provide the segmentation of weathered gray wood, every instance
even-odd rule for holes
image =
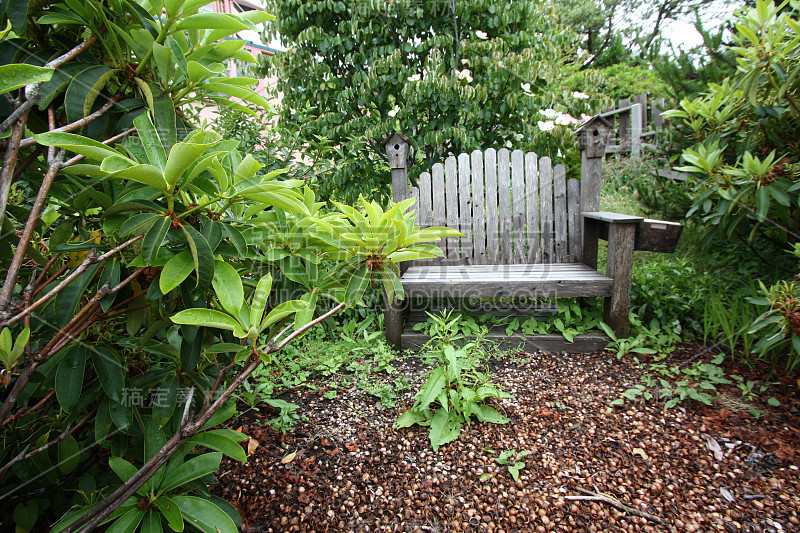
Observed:
[[[446,210],[446,226],[455,229],[459,229],[458,196],[457,161],[454,156],[449,156],[445,162],[445,188]],[[446,240],[447,249],[446,256],[449,263],[455,263],[459,262],[461,255],[459,247],[459,238],[451,237]]]
[[[582,152],[581,179],[581,198],[580,202],[582,211],[598,211],[600,204],[600,196],[602,184],[602,157],[598,158],[589,158]]]
[[[412,187],[410,190],[410,197],[414,199],[414,203],[411,209],[415,212],[417,217],[419,217],[419,187]]]
[[[431,175],[427,172],[422,172],[419,177],[419,183],[418,187],[419,193],[419,198],[418,202],[419,208],[417,212],[417,223],[420,227],[424,228],[432,226],[432,204]],[[430,259],[421,259],[414,262],[417,264],[432,264],[434,261]]]
[[[529,152],[525,156],[526,201],[527,245],[528,245],[527,256],[528,263],[537,263],[541,262],[540,248],[540,224],[538,182],[538,163],[536,153]]]
[[[609,225],[609,240],[607,264],[607,276],[613,279],[613,288],[611,296],[605,299],[604,308],[604,320],[612,329],[618,338],[626,337],[628,328],[628,312],[630,303],[633,254],[637,222],[628,223],[613,223]]]
[[[513,263],[526,263],[526,252],[525,248],[526,240],[526,233],[525,222],[526,218],[525,195],[524,153],[520,150],[514,150],[511,154],[511,192],[513,235],[512,249],[513,247],[512,260]]]
[[[551,161],[549,157],[542,157],[539,162],[539,179],[540,213],[541,247],[540,254],[542,259],[542,263],[552,263],[555,261],[553,252],[554,234],[553,191],[553,175]]]
[[[631,122],[629,113],[622,113],[618,115],[619,128],[617,137],[619,145],[628,146],[630,142],[630,136]],[[631,98],[620,99],[618,103],[618,108],[621,109],[631,106]]]
[[[642,132],[646,132],[648,129],[648,123],[647,112],[648,108],[647,103],[648,100],[646,92],[645,94],[641,94],[633,96],[633,104],[640,104],[642,110],[640,127]]]
[[[582,217],[609,223],[638,223],[644,220],[644,217],[637,216],[604,211],[582,211]]]
[[[554,169],[554,231],[555,261],[559,263],[568,262],[569,251],[568,244],[568,223],[567,200],[566,173],[564,165],[559,164]]]
[[[582,263],[593,269],[597,269],[599,243],[601,231],[601,222],[588,218],[583,218],[583,225],[582,258]]]
[[[568,234],[569,246],[569,262],[580,262],[582,258],[582,219],[580,213],[580,186],[579,182],[575,177],[567,181]]]
[[[669,179],[673,181],[685,181],[688,179],[689,175],[686,173],[670,169],[661,169],[657,170],[658,177],[663,177]]]
[[[641,136],[643,131],[641,123],[643,114],[643,107],[639,104],[635,104],[631,107],[630,122],[630,145],[631,155],[634,157],[641,157],[642,143]]]
[[[499,229],[500,257],[499,262],[503,264],[508,264],[512,262],[512,223],[511,200],[510,167],[510,155],[508,150],[504,148],[499,150],[497,154],[498,164],[498,209]]]
[[[474,150],[471,155],[472,206],[473,240],[472,246],[473,250],[473,264],[486,264],[486,220],[484,192],[484,168],[483,153],[479,150]]]
[[[474,254],[472,248],[472,216],[470,176],[470,159],[469,154],[463,153],[458,156],[458,188],[459,210],[459,231],[465,235],[461,239],[460,237],[459,242],[461,249],[461,262],[468,264],[472,263]]]
[[[663,128],[664,124],[663,112],[665,107],[665,98],[660,98],[652,101],[652,114],[653,128],[656,130],[660,130]]]
[[[484,158],[485,190],[486,216],[486,237],[487,241],[486,250],[486,255],[487,263],[496,265],[499,261],[498,193],[497,180],[497,155],[494,149],[490,148],[485,151]]]
[[[563,336],[557,334],[526,336],[520,332],[507,336],[504,329],[500,328],[495,331],[491,331],[486,335],[482,339],[492,344],[496,344],[500,350],[520,350],[528,353],[532,353],[540,351],[548,353],[591,353],[601,349],[608,343],[608,338],[603,335],[589,334],[576,335],[570,344]],[[402,350],[415,350],[421,348],[429,341],[429,337],[423,333],[414,330],[409,325],[404,331],[402,337]],[[464,337],[463,342],[474,341],[475,337]]]
[[[552,263],[531,265],[493,265],[489,268],[485,265],[454,265],[410,266],[401,278],[407,297],[440,298],[481,298],[485,297],[504,298],[558,297],[581,296],[611,296],[613,282],[610,276],[604,276],[595,270],[579,263]]]
[[[407,169],[407,160],[410,144],[405,136],[395,131],[385,142],[384,145],[391,170],[393,199],[396,203],[409,198],[409,189]]]
[[[444,167],[439,162],[432,166],[431,173],[432,205],[432,226],[446,226],[445,196]],[[446,239],[441,239],[434,244],[440,247],[447,258]],[[442,259],[434,260],[437,263],[442,262]]]

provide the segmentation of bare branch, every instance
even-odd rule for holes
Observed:
[[[10,190],[15,168],[19,153],[19,147],[27,118],[27,111],[18,117],[20,118],[14,124],[10,138],[7,145],[0,174],[0,225],[2,225],[9,196]]]

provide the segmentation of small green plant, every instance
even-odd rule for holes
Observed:
[[[644,354],[655,354],[656,350],[644,346],[647,340],[647,335],[641,333],[632,337],[618,338],[610,326],[602,322],[598,323],[610,340],[607,348],[614,352],[618,360],[631,353]]]
[[[266,399],[265,403],[279,410],[278,416],[268,421],[268,424],[281,433],[286,433],[296,426],[300,422],[302,418],[296,411],[300,406],[280,399]]]
[[[458,439],[463,423],[469,424],[473,415],[478,421],[502,424],[510,421],[485,401],[490,398],[512,398],[509,394],[502,391],[491,382],[488,370],[482,372],[477,369],[477,360],[481,352],[475,343],[468,343],[458,348],[447,342],[453,338],[454,319],[448,322],[449,315],[440,316],[434,326],[437,337],[432,338],[433,344],[432,352],[438,362],[437,366],[427,373],[427,381],[415,396],[413,406],[401,414],[394,424],[395,428],[409,427],[416,424],[430,427],[429,436],[432,448],[436,451],[443,445]]]
[[[518,481],[520,472],[519,471],[526,467],[526,463],[521,460],[532,452],[524,450],[518,452],[513,449],[511,450],[506,450],[500,453],[496,460],[499,465],[505,466],[512,477],[514,481]],[[484,476],[488,476],[488,474],[484,474]]]
[[[761,338],[752,349],[763,356],[786,353],[786,369],[789,373],[800,365],[800,283],[793,281],[780,281],[768,288],[759,280],[762,297],[749,298],[750,303],[760,306],[769,306],[768,310],[755,319],[748,333],[759,333]],[[800,247],[796,245],[794,254],[800,256]]]

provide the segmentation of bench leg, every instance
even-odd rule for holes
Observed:
[[[384,315],[385,336],[388,343],[394,350],[401,351],[401,338],[404,325],[404,320],[405,302],[394,299],[385,306]]]
[[[607,271],[607,276],[612,278],[614,282],[611,296],[606,298],[604,304],[604,320],[612,329],[618,338],[626,337],[628,329],[628,316],[631,292],[633,253],[635,239],[636,223],[615,223],[609,225]]]

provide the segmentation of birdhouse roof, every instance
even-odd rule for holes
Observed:
[[[598,114],[593,117],[582,124],[574,133],[577,134],[588,129],[589,128],[595,126],[598,122],[603,124],[606,127],[610,129],[612,128],[612,124],[605,118]]]
[[[392,142],[397,142],[401,140],[410,145],[410,139],[401,133],[395,131],[388,135],[382,143],[382,147],[386,148],[386,146]],[[395,138],[396,135],[399,138]]]

